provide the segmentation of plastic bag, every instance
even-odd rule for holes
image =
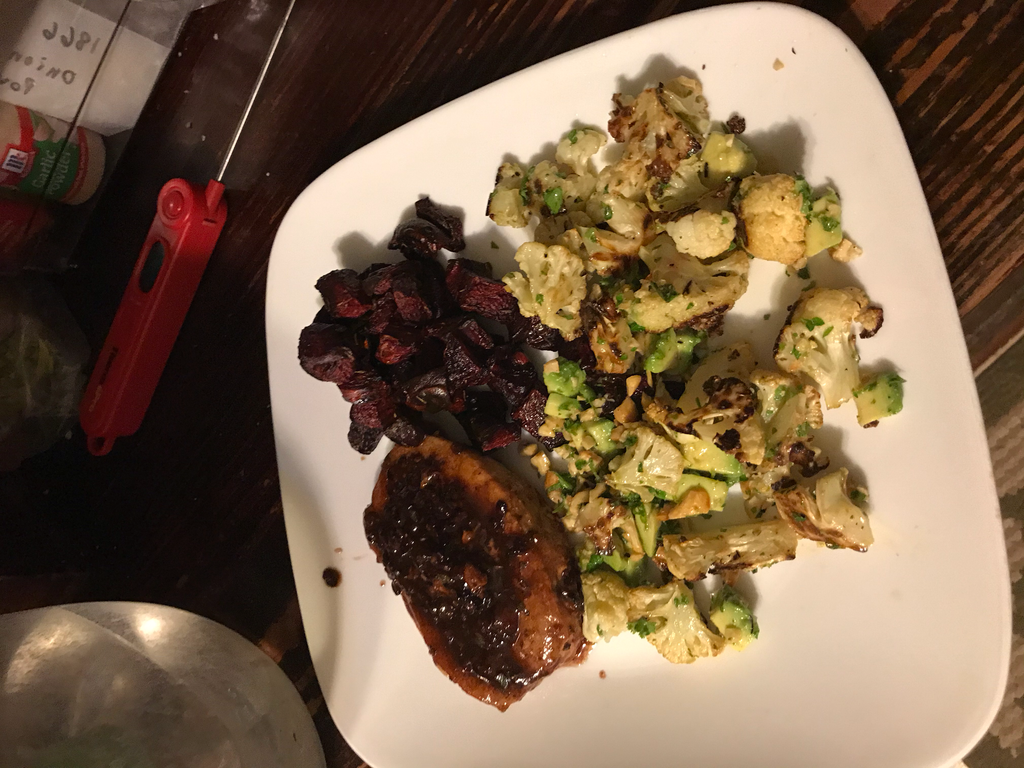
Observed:
[[[22,460],[49,448],[73,424],[86,378],[85,369],[90,353],[88,343],[57,291],[42,278],[34,277],[0,278],[0,472],[16,468]]]

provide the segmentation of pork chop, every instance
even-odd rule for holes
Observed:
[[[538,493],[505,467],[475,451],[438,437],[426,437],[418,447],[395,446],[384,462],[364,519],[367,538],[424,638],[436,665],[467,693],[503,711],[561,665],[581,662],[589,647],[582,633],[583,603],[580,573],[564,530]]]

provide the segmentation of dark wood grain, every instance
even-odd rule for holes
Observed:
[[[311,706],[331,767],[361,764],[337,733],[323,704],[302,632],[286,546],[271,429],[263,324],[263,301],[268,254],[274,232],[290,203],[313,178],[344,156],[421,114],[525,66],[643,23],[706,4],[623,0],[424,0],[418,3],[299,0],[228,177],[229,220],[140,432],[100,460],[86,455],[80,433],[0,479],[0,502],[5,524],[0,541],[0,611],[87,599],[145,600],[178,606],[214,618],[259,644],[288,673]],[[981,365],[1024,325],[1024,189],[1024,4],[1010,0],[814,0],[803,4],[835,22],[862,48],[896,108],[926,192],[976,365]],[[158,187],[175,175],[203,181],[214,173],[287,0],[250,3],[229,0],[193,15],[172,55],[78,252],[78,268],[62,280],[63,291],[95,348],[101,343],[149,222]]]

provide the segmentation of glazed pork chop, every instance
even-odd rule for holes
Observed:
[[[366,537],[392,581],[394,592],[401,594],[438,667],[469,694],[503,711],[561,665],[580,662],[589,648],[582,632],[583,602],[579,571],[564,531],[536,491],[497,462],[469,449],[438,437],[427,437],[416,447],[395,446],[385,460],[364,519]]]

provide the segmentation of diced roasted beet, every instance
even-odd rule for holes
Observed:
[[[458,252],[465,248],[462,219],[456,215],[447,213],[428,197],[418,199],[415,205],[416,215],[421,219],[425,220],[434,225],[445,234],[446,238],[445,242],[441,243],[442,247],[453,252]]]
[[[397,444],[407,446],[415,446],[421,443],[426,433],[422,427],[419,414],[411,411],[400,404],[396,409],[395,419],[385,432],[387,437]]]
[[[476,346],[485,349],[493,349],[495,344],[494,337],[473,318],[469,317],[464,320],[459,324],[458,329],[467,341]]]
[[[371,302],[363,292],[359,275],[352,269],[339,269],[324,275],[317,281],[316,287],[323,297],[324,305],[332,316],[339,318],[356,318],[361,316],[371,309]]]
[[[590,345],[587,335],[581,335],[570,341],[561,339],[557,348],[559,355],[576,362],[586,371],[593,371],[597,366],[596,358]]]
[[[391,250],[399,250],[407,259],[416,260],[435,260],[438,252],[451,239],[447,233],[433,223],[417,218],[406,221],[397,226],[387,247]]]
[[[298,354],[301,366],[308,374],[320,380],[344,385],[353,374],[356,367],[356,351],[353,347],[353,334],[342,326],[328,323],[313,323],[302,330],[299,341]]]
[[[460,257],[461,266],[469,269],[478,275],[489,279],[493,279],[493,265],[488,262],[484,262],[464,257]]]
[[[550,451],[567,442],[560,432],[552,437],[539,437],[538,439],[545,449]]]
[[[528,394],[521,404],[513,410],[512,415],[513,419],[520,423],[525,430],[535,437],[540,437],[539,429],[545,420],[544,410],[548,395],[541,388],[534,388]]]
[[[360,424],[353,420],[350,423],[348,435],[349,442],[353,449],[362,454],[370,454],[378,445],[383,434],[383,430],[370,427]]]
[[[348,378],[344,384],[338,386],[345,400],[353,404],[378,399],[386,395],[389,387],[383,380],[378,373],[372,370],[356,370]]]
[[[393,280],[402,275],[413,273],[416,268],[415,264],[410,262],[400,262],[395,264],[389,264],[373,271],[363,279],[362,286],[365,293],[369,296],[380,296],[391,292]]]
[[[529,393],[538,383],[537,373],[530,361],[523,353],[508,345],[500,345],[495,347],[488,361],[488,368],[490,375],[487,381],[488,385],[502,396],[510,409],[517,409],[523,402]]]
[[[397,315],[397,308],[394,300],[391,295],[377,296],[373,302],[373,308],[368,317],[367,322],[367,329],[370,333],[378,335],[383,333]]]
[[[505,446],[519,439],[522,430],[518,425],[510,423],[506,417],[506,407],[503,400],[498,394],[488,391],[470,391],[466,397],[466,409],[457,417],[473,445],[486,452]]]
[[[405,404],[414,410],[435,413],[443,411],[457,413],[465,408],[465,392],[452,386],[448,380],[445,369],[441,367],[422,374],[404,383],[402,392]]]
[[[417,329],[392,324],[380,334],[375,357],[381,362],[388,365],[395,365],[407,359],[417,351]]]
[[[535,316],[527,318],[516,312],[516,316],[509,323],[511,334],[511,340],[513,344],[525,344],[536,349],[556,351],[565,343],[559,331],[540,322],[539,318]]]
[[[393,265],[389,262],[375,262],[358,274],[360,279],[361,280],[365,280],[379,270]]]
[[[447,264],[446,285],[458,304],[463,310],[476,312],[486,318],[509,325],[519,313],[516,300],[506,289],[503,283],[479,275],[465,263],[466,259],[453,259]]]
[[[392,284],[392,295],[398,312],[406,322],[421,323],[431,320],[435,317],[436,307],[432,307],[426,300],[424,288],[415,275],[407,274],[396,277]]]
[[[663,378],[662,383],[664,385],[665,389],[673,400],[677,400],[682,396],[685,389],[685,382],[665,380]]]
[[[444,355],[444,363],[449,381],[457,390],[486,383],[490,375],[487,365],[484,351],[470,346],[460,333],[450,333],[446,339]]]

